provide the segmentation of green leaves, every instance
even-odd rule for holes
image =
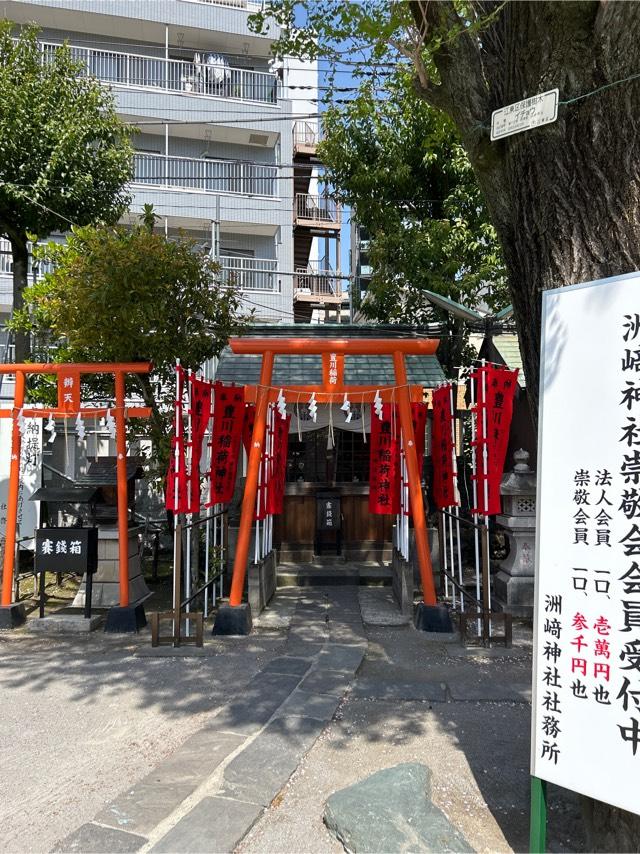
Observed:
[[[474,308],[483,300],[497,306],[507,303],[505,276],[499,247],[473,172],[450,119],[418,98],[406,70],[399,69],[381,90],[365,82],[356,97],[345,106],[328,108],[324,122],[325,137],[318,152],[327,169],[327,178],[337,199],[354,209],[357,220],[367,229],[370,239],[368,254],[373,273],[369,295],[363,309],[368,317],[382,321],[420,323],[447,318],[424,299],[423,290],[435,291]]]
[[[194,242],[186,240],[171,241],[148,227],[155,213],[148,209],[143,212],[144,222],[134,228],[91,226],[74,228],[65,244],[50,243],[37,253],[55,264],[55,271],[24,291],[25,309],[14,314],[12,328],[33,333],[42,348],[54,346],[57,361],[88,362],[151,361],[161,389],[169,387],[176,358],[180,358],[184,367],[199,370],[202,364],[219,353],[230,335],[240,332],[247,319],[240,313],[240,293],[233,286],[220,281],[218,268],[207,255],[197,251]],[[164,465],[171,422],[171,408],[161,394],[155,395],[147,388],[142,390],[156,415],[147,426],[158,450],[160,470]],[[93,384],[87,388],[99,393],[100,387]],[[129,390],[142,392],[135,384]]]
[[[0,232],[14,231],[45,236],[55,230],[66,230],[71,222],[85,224],[96,221],[116,222],[128,206],[130,198],[124,186],[131,177],[132,153],[129,129],[117,118],[111,93],[92,78],[85,76],[84,66],[73,59],[67,46],[52,50],[38,43],[38,29],[33,26],[23,27],[15,41],[12,36],[14,25],[8,21],[0,21]]]

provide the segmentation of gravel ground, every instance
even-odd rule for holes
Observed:
[[[148,651],[149,639],[143,636],[131,645],[102,635],[89,638],[37,640],[15,633],[10,638],[0,637],[0,719],[2,727],[2,773],[0,783],[0,849],[4,852],[44,852],[77,827],[92,818],[110,799],[149,771],[205,723],[210,714],[234,694],[283,647],[284,638],[225,639],[216,645],[219,653],[199,658],[135,657],[137,645]]]

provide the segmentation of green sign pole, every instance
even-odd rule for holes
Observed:
[[[544,854],[546,846],[547,804],[547,784],[545,780],[531,776],[530,839],[530,845],[529,849],[532,854]]]

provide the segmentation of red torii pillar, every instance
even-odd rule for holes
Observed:
[[[0,599],[0,628],[11,628],[24,622],[24,606],[13,602],[13,585],[20,472],[21,436],[16,417],[22,408],[24,417],[45,418],[51,413],[54,417],[73,417],[79,414],[91,417],[103,417],[109,410],[94,408],[71,410],[55,408],[39,409],[24,409],[26,374],[56,374],[74,371],[80,374],[115,374],[116,463],[119,548],[119,573],[120,607],[125,609],[129,604],[128,548],[128,513],[126,460],[125,377],[127,373],[150,373],[151,363],[92,363],[80,364],[58,363],[20,363],[0,365],[0,375],[15,374],[14,400],[12,409],[0,410],[0,418],[12,418],[13,422],[3,569],[2,589]],[[130,417],[149,417],[152,411],[147,407],[132,407],[127,410]]]
[[[232,338],[229,345],[235,354],[262,355],[261,373],[256,395],[256,412],[248,463],[233,570],[229,606],[219,612],[214,631],[218,633],[247,633],[251,628],[251,617],[247,606],[242,605],[253,517],[257,493],[259,467],[265,435],[267,411],[270,396],[274,356],[296,354],[323,355],[323,386],[296,386],[292,389],[301,393],[343,396],[345,392],[366,396],[367,387],[345,385],[339,374],[330,385],[327,376],[327,363],[331,354],[343,360],[345,355],[389,355],[393,357],[396,385],[396,391],[409,480],[409,493],[414,529],[416,549],[422,584],[424,606],[433,607],[437,604],[425,513],[411,412],[411,396],[406,373],[405,355],[434,355],[440,340],[421,338],[393,339],[372,339],[252,338]],[[368,386],[369,399],[373,399],[376,388]]]

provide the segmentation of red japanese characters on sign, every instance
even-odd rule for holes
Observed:
[[[396,515],[399,511],[400,499],[400,469],[399,438],[397,434],[394,407],[385,402],[382,406],[382,420],[374,414],[371,420],[369,510],[372,514]]]
[[[244,386],[227,386],[217,381],[214,386],[215,403],[213,429],[211,444],[211,468],[209,474],[211,485],[210,498],[207,507],[219,503],[227,503],[232,500],[235,484],[240,445],[245,414]]]
[[[67,370],[61,369],[58,374],[58,409],[67,412],[79,412],[81,403],[80,400],[80,372],[73,370]]]
[[[447,385],[436,389],[433,393],[433,420],[432,443],[433,481],[433,491],[434,501],[438,509],[443,509],[457,504],[457,493],[454,475],[454,464],[453,460],[454,446],[452,436],[451,387]]]

